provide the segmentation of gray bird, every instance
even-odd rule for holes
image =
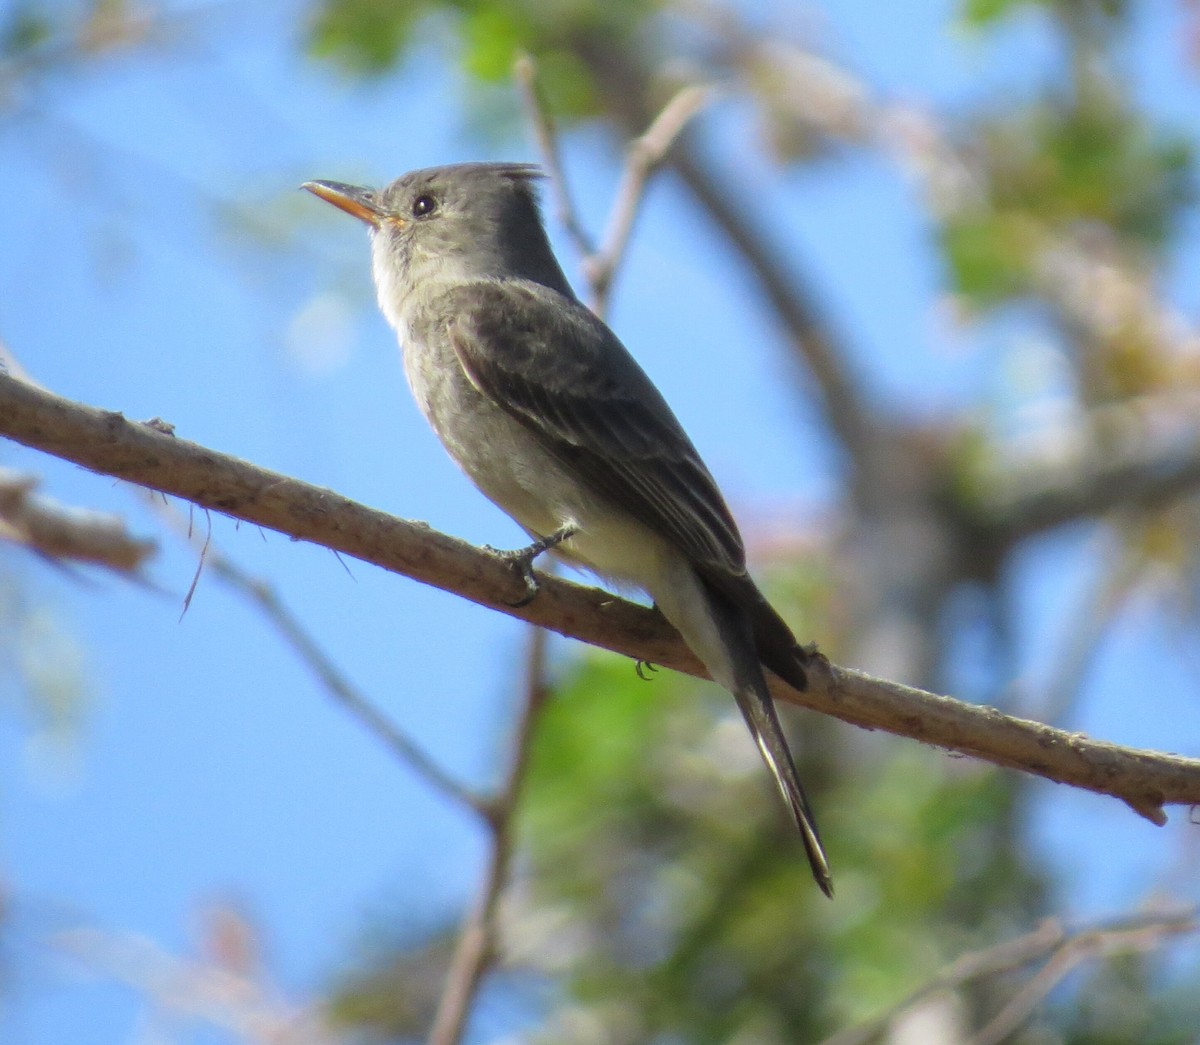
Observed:
[[[310,181],[302,187],[363,221],[370,228],[374,276],[380,307],[400,339],[407,377],[417,403],[450,454],[484,494],[522,526],[536,542],[515,555],[528,577],[531,558],[546,549],[605,578],[645,590],[719,684],[731,692],[799,827],[816,882],[831,897],[833,885],[819,835],[767,688],[763,664],[799,690],[805,688],[808,655],[747,573],[743,540],[715,482],[661,394],[615,335],[573,293],[551,249],[539,212],[536,166],[479,162],[413,171],[381,191],[329,181]]]

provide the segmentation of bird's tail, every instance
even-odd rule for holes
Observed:
[[[832,877],[813,814],[800,781],[771,697],[748,620],[740,611],[718,595],[712,595],[709,603],[732,663],[733,677],[731,689],[748,727],[788,806],[801,835],[814,879],[827,897],[833,897]]]
[[[758,667],[760,685],[742,687],[734,691],[734,696],[753,737],[785,800],[800,832],[814,879],[827,897],[833,897],[832,877],[811,808],[797,774],[761,670]]]

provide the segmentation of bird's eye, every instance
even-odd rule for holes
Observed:
[[[412,204],[411,211],[412,215],[418,218],[425,217],[433,213],[437,208],[437,202],[435,198],[427,194],[423,194],[415,198]]]

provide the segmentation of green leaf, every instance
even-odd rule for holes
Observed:
[[[54,27],[50,20],[31,4],[18,4],[9,13],[0,29],[0,55],[7,59],[20,59],[47,41],[52,35]]]
[[[964,0],[961,17],[964,22],[973,27],[980,28],[987,27],[999,21],[1010,13],[1015,7],[1027,5],[1037,0]]]
[[[427,11],[439,5],[421,0],[395,3],[390,0],[339,0],[321,5],[308,31],[308,51],[315,57],[335,62],[348,72],[361,76],[379,75],[393,68],[410,42],[414,26]]]
[[[1017,215],[985,211],[954,218],[941,228],[941,242],[949,268],[952,288],[976,308],[993,306],[1025,290],[1028,285],[1028,265],[1036,233],[1028,221]]]

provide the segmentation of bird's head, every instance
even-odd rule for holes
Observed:
[[[407,173],[381,190],[329,181],[309,181],[302,187],[369,225],[372,235],[375,279],[382,296],[388,286],[403,294],[422,281],[464,282],[483,279],[524,278],[570,293],[541,223],[536,187],[540,169],[527,164],[473,163],[423,169]]]

